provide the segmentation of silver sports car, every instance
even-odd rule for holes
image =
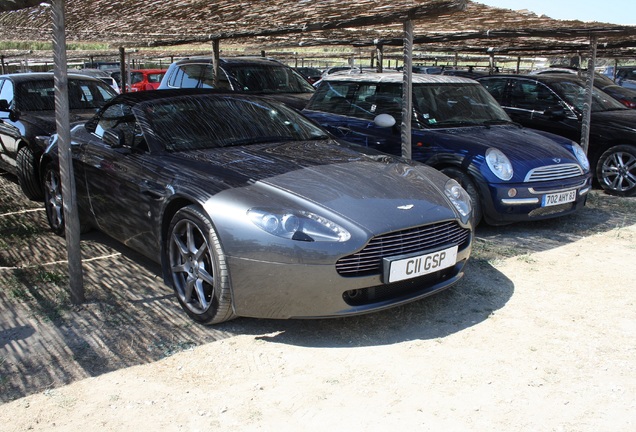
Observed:
[[[88,122],[72,127],[72,154],[81,227],[93,227],[162,264],[165,283],[173,286],[183,310],[198,323],[214,324],[239,316],[275,318],[333,317],[370,312],[409,302],[449,287],[459,280],[470,253],[473,234],[470,200],[458,183],[430,167],[334,140],[325,131],[295,111],[275,101],[233,93],[195,90],[167,90],[122,94],[113,99]],[[42,161],[47,216],[52,229],[60,235],[64,230],[63,207],[57,157],[57,138],[54,134]]]

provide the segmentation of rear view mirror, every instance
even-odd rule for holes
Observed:
[[[379,127],[381,127],[385,128],[394,126],[396,123],[396,119],[392,116],[388,114],[380,114],[374,118],[374,123]]]

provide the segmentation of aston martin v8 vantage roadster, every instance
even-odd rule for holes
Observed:
[[[88,122],[72,126],[71,148],[80,226],[95,228],[161,264],[165,282],[173,287],[183,309],[195,321],[205,324],[219,323],[238,316],[273,318],[334,317],[375,311],[412,301],[450,287],[462,277],[473,237],[471,200],[458,183],[435,169],[358,146],[339,142],[298,112],[278,102],[255,96],[191,89],[121,94],[112,100]],[[50,227],[60,235],[65,227],[56,137],[52,136],[42,161],[46,209]]]

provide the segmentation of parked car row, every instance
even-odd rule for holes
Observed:
[[[483,81],[433,74],[414,74],[412,117],[412,160],[401,159],[402,75],[398,73],[341,72],[323,76],[316,90],[298,72],[272,59],[247,57],[220,60],[217,76],[210,57],[178,60],[166,70],[156,91],[118,93],[98,78],[69,74],[72,121],[71,148],[81,229],[95,228],[161,264],[165,283],[173,287],[180,305],[193,320],[205,324],[219,323],[237,316],[277,318],[342,316],[376,311],[415,300],[452,286],[460,279],[471,251],[474,229],[481,221],[495,225],[557,217],[584,207],[594,174],[606,191],[623,195],[634,194],[628,183],[634,179],[633,143],[618,144],[602,132],[602,142],[590,146],[591,167],[573,132],[566,137],[540,130],[529,121],[541,115],[563,122],[579,108],[580,88],[571,83],[562,97],[542,107],[523,107],[533,113],[528,121],[514,118],[522,108],[510,104],[514,77],[548,83],[555,77],[484,76]],[[66,226],[58,160],[58,137],[54,133],[53,74],[0,75],[0,157],[6,170],[16,173],[23,192],[32,199],[43,199],[52,231],[63,235]],[[620,113],[628,121],[635,113],[599,91],[593,109]],[[490,93],[501,86],[503,97]]]

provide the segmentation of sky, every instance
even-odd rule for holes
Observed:
[[[544,14],[551,18],[564,20],[571,19],[585,21],[596,21],[614,24],[625,25],[636,25],[636,0],[612,0],[605,2],[600,2],[597,0],[473,0],[473,2],[485,4],[491,6],[517,10],[522,9],[526,9],[536,13],[539,15]]]

